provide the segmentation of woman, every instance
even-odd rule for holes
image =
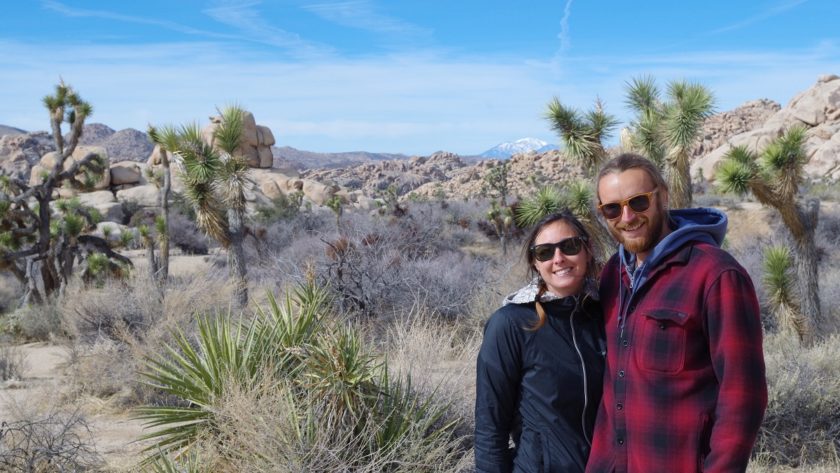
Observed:
[[[475,421],[475,459],[478,472],[566,473],[583,472],[590,448],[595,417],[601,397],[605,355],[604,333],[594,276],[597,272],[588,234],[579,221],[567,211],[550,215],[537,224],[526,242],[525,249],[529,272],[537,276],[531,283],[505,299],[504,304],[488,320],[477,362]],[[511,437],[516,447],[508,448]]]

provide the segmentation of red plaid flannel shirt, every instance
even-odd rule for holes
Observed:
[[[711,244],[691,242],[682,246],[651,270],[649,278],[631,297],[629,279],[616,254],[602,272],[601,295],[604,311],[608,349],[604,390],[595,430],[593,445],[586,471],[590,473],[744,472],[767,405],[767,395],[759,308],[753,285],[747,273],[729,254]],[[626,309],[626,322],[622,332],[618,315]]]

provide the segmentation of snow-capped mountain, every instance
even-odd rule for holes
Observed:
[[[511,157],[514,154],[531,151],[542,152],[550,150],[559,149],[557,146],[536,138],[524,138],[511,142],[507,142],[499,144],[479,155],[483,158],[502,159]]]

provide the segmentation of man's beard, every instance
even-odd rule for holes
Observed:
[[[637,219],[633,223],[634,226],[642,222],[645,227],[645,233],[638,237],[626,238],[621,230],[628,226],[623,223],[619,223],[614,227],[610,227],[610,231],[615,239],[624,246],[626,250],[634,254],[645,253],[653,249],[662,238],[664,218],[666,217],[666,212],[657,199],[656,206],[657,211],[649,216],[644,214],[637,214]]]

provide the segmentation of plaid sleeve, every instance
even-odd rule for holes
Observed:
[[[715,374],[719,382],[719,396],[714,414],[709,446],[709,453],[706,457],[703,471],[719,473],[726,472],[742,472],[746,470],[752,448],[762,421],[767,402],[767,390],[762,342],[762,332],[758,302],[753,285],[748,276],[738,270],[727,270],[722,273],[710,288],[706,297],[706,318],[709,337],[709,348]]]

